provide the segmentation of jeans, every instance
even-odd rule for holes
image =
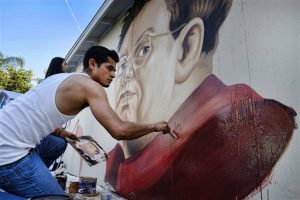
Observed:
[[[67,143],[65,139],[53,135],[49,135],[43,139],[40,144],[36,146],[36,149],[40,156],[42,160],[48,168],[52,165],[54,161],[58,158],[65,152],[67,145]]]
[[[2,189],[9,193],[28,198],[43,195],[54,195],[52,194],[63,195],[64,192],[59,185],[48,169],[40,158],[36,150],[32,150],[28,155],[17,161],[13,163],[1,166],[0,167],[0,184]]]
[[[0,166],[0,188],[9,193],[0,192],[0,200],[6,200],[22,198],[13,196],[12,194],[28,198],[33,197],[44,195],[61,195],[65,194],[55,179],[50,172],[48,168],[53,162],[56,159],[63,153],[66,147],[66,142],[61,138],[51,135],[49,135],[43,139],[40,145],[37,145],[36,149],[31,150],[29,154],[17,161],[6,165]]]
[[[5,192],[0,191],[0,200],[25,200],[25,198],[16,196]]]

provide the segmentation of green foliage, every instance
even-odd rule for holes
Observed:
[[[28,91],[32,86],[31,82],[33,74],[32,70],[25,70],[23,66],[24,66],[24,61],[22,58],[18,57],[4,57],[2,53],[0,51],[0,89],[17,92],[20,93],[24,93]]]

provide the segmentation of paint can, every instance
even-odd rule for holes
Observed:
[[[96,188],[97,178],[95,177],[80,177],[79,180],[78,189],[78,193],[81,194],[82,194],[86,196],[95,196],[96,194]]]
[[[79,178],[75,176],[67,174],[67,178],[66,187],[67,191],[65,192],[70,193],[77,193],[78,189],[78,184]]]
[[[77,182],[71,182],[69,183],[68,192],[71,193],[77,193],[79,185],[79,183]]]

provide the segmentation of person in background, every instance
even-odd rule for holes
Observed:
[[[69,69],[67,64],[66,63],[65,59],[61,57],[54,57],[51,61],[48,68],[46,72],[45,79],[50,76],[53,75],[60,73],[64,73],[68,71],[68,69]]]

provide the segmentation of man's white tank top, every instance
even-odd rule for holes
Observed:
[[[56,92],[58,87],[65,79],[74,74],[75,73],[63,73],[51,76],[44,80],[41,84],[25,93],[9,103],[0,110],[0,166],[14,162],[27,155],[31,148],[35,148],[37,144],[39,144],[42,139],[54,131],[54,129],[59,127],[76,116],[68,116],[61,113],[57,108],[55,101]]]

